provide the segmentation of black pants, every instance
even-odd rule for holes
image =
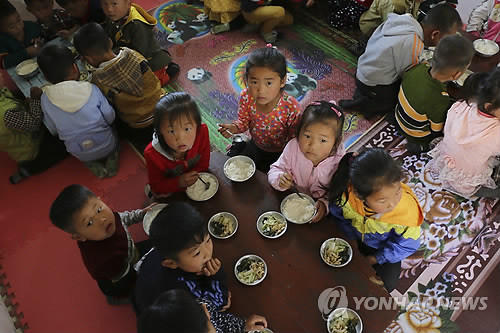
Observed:
[[[152,141],[152,137],[154,132],[153,124],[143,128],[133,128],[131,127],[120,119],[116,119],[117,131],[120,138],[125,138],[129,140],[139,152],[139,153],[143,154],[144,150],[148,144]]]
[[[376,264],[372,266],[375,270],[377,275],[381,278],[387,291],[390,292],[396,288],[399,277],[401,266],[401,261],[396,263],[392,263]],[[367,256],[373,255],[378,251],[373,248],[368,246],[359,240],[358,241],[358,249],[362,255]]]
[[[356,78],[356,89],[352,100],[344,101],[342,107],[348,110],[358,111],[364,115],[370,116],[371,115],[381,115],[390,112],[394,112],[394,109],[398,101],[398,94],[401,82],[400,80],[390,85],[367,86]]]
[[[258,170],[265,173],[269,172],[270,165],[274,163],[280,156],[282,152],[268,152],[261,149],[256,145],[252,138],[246,145],[244,142],[233,143],[232,147],[228,153],[228,156],[233,156],[242,155],[250,157],[255,163]]]

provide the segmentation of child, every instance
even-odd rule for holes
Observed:
[[[358,240],[358,247],[362,254],[367,256],[369,262],[374,268],[377,274],[382,280],[372,276],[369,280],[379,285],[383,284],[389,293],[395,288],[399,277],[401,261],[415,252],[420,244],[420,226],[423,220],[423,213],[417,198],[409,187],[401,181],[402,173],[397,164],[388,153],[381,149],[376,148],[366,150],[355,156],[351,153],[344,155],[331,181],[329,194],[331,214],[336,218],[338,224],[349,238]]]
[[[493,170],[499,163],[495,157],[500,155],[500,104],[500,69],[496,69],[487,76],[481,73],[471,75],[466,81],[479,79],[481,84],[469,83],[472,87],[477,86],[477,90],[467,92],[463,101],[456,102],[449,110],[444,130],[444,139],[429,153],[433,158],[426,167],[438,176],[444,187],[465,197],[473,195],[484,197],[500,197],[500,188],[492,177]]]
[[[267,322],[264,317],[256,315],[251,315],[245,320],[226,312],[221,312],[217,311],[211,302],[201,299],[201,304],[191,295],[187,291],[179,289],[175,289],[164,292],[160,295],[153,304],[143,312],[138,321],[138,333],[196,332],[201,333],[239,333],[260,331],[267,327]]]
[[[340,160],[345,153],[342,143],[342,131],[344,120],[344,116],[341,111],[333,102],[320,101],[310,104],[305,110],[298,125],[296,137],[289,142],[278,160],[272,164],[268,176],[269,183],[277,190],[284,191],[296,186],[299,192],[305,193],[318,200],[316,204],[317,213],[312,222],[318,222],[328,211],[328,202],[324,197],[330,180]]]
[[[43,48],[38,57],[38,63],[41,70],[49,82],[53,84],[46,87],[41,99],[41,104],[45,119],[46,126],[53,135],[58,135],[65,143],[67,151],[83,162],[98,178],[110,177],[116,175],[119,166],[118,149],[118,142],[112,130],[111,125],[115,118],[115,112],[99,89],[94,85],[88,82],[78,81],[80,74],[72,53],[67,47],[56,45],[48,45]]]
[[[112,40],[114,48],[121,47],[128,47],[137,51],[145,57],[149,65],[163,86],[177,75],[179,71],[179,66],[173,62],[169,53],[161,48],[154,36],[152,30],[158,21],[136,4],[132,4],[130,0],[101,0],[101,5],[107,18],[104,24],[104,28],[106,32]]]
[[[105,16],[100,3],[100,0],[55,0],[59,5],[70,13],[72,19],[77,25],[82,26],[87,23],[92,22],[101,23],[105,21]]]
[[[136,278],[136,272],[133,267],[140,257],[151,248],[149,241],[134,244],[128,229],[130,225],[141,222],[145,214],[153,205],[130,212],[117,213],[112,211],[105,203],[86,187],[74,184],[67,187],[59,194],[51,206],[49,215],[53,224],[60,229],[70,234],[72,239],[76,240],[84,263],[88,271],[106,297],[110,305],[129,303],[129,297],[133,290]]]
[[[387,21],[377,28],[368,42],[366,52],[359,58],[356,76],[356,90],[352,100],[340,100],[339,105],[344,109],[358,111],[369,117],[392,112],[397,103],[397,97],[400,86],[400,80],[403,74],[408,68],[417,64],[419,55],[425,46],[435,46],[444,36],[455,34],[461,25],[461,20],[457,11],[449,5],[443,4],[431,9],[421,24],[409,15],[389,14]]]
[[[470,32],[479,37],[482,33],[485,39],[493,40],[496,42],[500,42],[500,0],[485,0],[473,10],[470,16],[466,31]]]
[[[63,9],[54,9],[54,0],[25,0],[27,10],[37,18],[37,22],[40,26],[42,31],[42,37],[46,40],[51,40],[58,36],[69,40],[71,36],[78,28],[73,22],[69,13]]]
[[[464,73],[470,64],[475,52],[472,42],[458,35],[444,37],[438,44],[435,50],[431,67],[427,64],[420,64],[404,73],[395,113],[396,125],[399,132],[408,140],[407,147],[409,152],[418,153],[429,150],[429,144],[434,138],[441,136],[447,112],[452,103],[447,91],[445,82],[456,80]]]
[[[16,66],[21,62],[30,58],[37,56],[43,44],[41,38],[41,31],[39,25],[30,21],[23,21],[14,6],[7,0],[0,0],[0,64],[5,69]]]
[[[286,81],[287,70],[285,56],[275,48],[268,45],[268,47],[255,50],[249,55],[246,65],[246,71],[245,75],[247,86],[240,94],[238,118],[234,124],[220,124],[219,132],[228,139],[233,134],[242,133],[249,130],[252,137],[251,141],[244,147],[241,154],[248,156],[255,161],[257,169],[267,173],[269,166],[278,159],[284,147],[294,135],[300,112],[300,106],[296,99],[283,91]],[[234,151],[235,144],[228,155],[233,156],[241,152]]]
[[[9,178],[11,184],[16,184],[27,177],[44,171],[63,159],[67,156],[66,148],[62,142],[50,134],[42,124],[42,111],[40,105],[41,89],[36,87],[31,87],[31,97],[26,107],[22,101],[15,99],[10,91],[4,87],[3,77],[0,73],[0,119],[4,120],[0,122],[0,151],[7,152],[10,158],[18,163],[18,171]]]
[[[329,17],[330,25],[338,29],[353,29],[358,27],[360,18],[363,13],[368,10],[373,1],[374,0],[329,0],[330,8],[330,15]]]
[[[155,196],[184,190],[195,183],[198,178],[198,173],[208,169],[210,156],[210,145],[207,125],[201,123],[201,115],[195,102],[189,94],[182,92],[173,92],[161,98],[155,108],[154,123],[155,133],[151,142],[144,151],[148,174],[149,185]]]
[[[153,221],[150,230],[150,237],[154,250],[146,255],[139,271],[135,291],[135,300],[136,310],[139,315],[150,306],[163,292],[174,289],[183,289],[188,291],[196,297],[210,301],[218,311],[228,309],[230,302],[230,295],[227,289],[227,281],[220,261],[212,257],[213,251],[213,244],[208,231],[207,223],[195,208],[186,203],[178,202],[173,202],[161,210]]]
[[[212,34],[217,34],[229,31],[243,25],[244,24],[244,20],[241,14],[241,2],[238,0],[206,0],[203,2],[204,6],[204,13],[208,16],[209,20],[214,21],[219,23],[211,28],[210,30]]]
[[[97,68],[92,74],[91,82],[99,87],[118,112],[119,119],[118,128],[120,135],[129,138],[133,143],[138,142],[142,150],[151,140],[153,133],[153,111],[155,106],[163,93],[159,81],[150,68],[147,62],[142,55],[135,51],[125,47],[120,49],[117,55],[112,51],[112,42],[99,24],[93,22],[87,24],[78,30],[74,37],[74,44],[76,49],[88,63]]]

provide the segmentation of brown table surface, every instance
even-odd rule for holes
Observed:
[[[345,286],[350,308],[355,308],[353,297],[390,297],[386,290],[375,285],[367,280],[375,272],[355,247],[352,261],[344,268],[333,268],[325,264],[320,257],[319,250],[323,241],[331,237],[343,237],[331,219],[324,219],[319,223],[303,225],[289,224],[287,232],[279,239],[268,239],[261,236],[256,229],[256,219],[264,212],[272,210],[279,211],[281,199],[287,194],[276,191],[267,183],[267,175],[258,171],[250,180],[242,183],[231,182],[223,173],[223,165],[228,157],[212,151],[209,171],[219,179],[219,189],[213,198],[204,202],[195,202],[188,199],[185,193],[178,193],[170,197],[165,201],[189,201],[207,220],[217,212],[224,211],[233,213],[239,219],[239,227],[235,235],[226,240],[214,239],[214,257],[219,258],[222,262],[228,278],[229,289],[232,294],[232,304],[229,311],[240,316],[248,315],[254,313],[263,315],[267,318],[270,328],[275,332],[305,332],[312,333],[327,332],[326,324],[318,308],[318,297],[325,289],[340,286]],[[238,281],[234,274],[234,266],[237,260],[245,254],[256,254],[264,259],[268,267],[268,276],[257,286],[245,286]],[[364,327],[363,332],[382,332],[394,318],[397,312],[392,310],[367,310],[362,308],[358,312],[362,319]]]

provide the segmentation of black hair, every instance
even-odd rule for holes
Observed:
[[[0,25],[3,24],[4,20],[11,15],[18,12],[17,11],[16,8],[7,0],[0,0]]]
[[[500,68],[496,68],[491,72],[489,73],[487,77],[483,79],[480,84],[480,89],[478,89],[477,100],[477,105],[479,110],[485,113],[490,114],[495,110],[500,109]],[[491,106],[486,107],[487,102],[491,104]]]
[[[150,237],[153,245],[165,259],[171,259],[177,261],[179,252],[190,248],[197,244],[201,244],[204,240],[208,232],[207,222],[202,217],[196,209],[187,203],[179,202],[174,202],[162,209],[152,222],[150,230]]]
[[[74,46],[80,55],[85,56],[100,56],[104,54],[112,49],[112,45],[110,39],[108,35],[100,24],[93,22],[91,22],[86,24],[76,31],[73,40]]]
[[[208,332],[208,324],[209,320],[201,304],[198,303],[193,296],[185,290],[178,289],[174,289],[162,293],[150,307],[143,311],[138,320],[137,325],[137,333],[204,333]]]
[[[478,73],[473,73],[467,77],[463,84],[461,91],[461,95],[463,99],[467,101],[467,103],[471,103],[472,101],[476,101],[481,89],[484,86],[485,82],[489,75],[489,73],[485,72],[476,72]]]
[[[72,3],[76,2],[76,0],[55,0],[58,5],[64,8],[69,4]]]
[[[279,74],[278,75],[282,81],[285,78],[287,73],[287,69],[286,58],[280,51],[273,47],[266,47],[252,51],[248,57],[246,64],[246,71],[245,75],[248,79],[249,72],[252,67],[266,67]]]
[[[47,80],[52,83],[55,84],[66,81],[69,74],[74,64],[75,64],[74,57],[70,49],[60,45],[48,44],[43,46],[38,56],[37,61],[40,68]]]
[[[335,135],[335,144],[333,148],[332,153],[336,152],[342,141],[343,126],[345,117],[343,112],[339,106],[332,102],[322,101],[317,101],[308,105],[304,111],[297,126],[296,137],[299,138],[303,131],[310,125],[317,123],[327,123],[332,120],[334,120],[335,124],[333,128]]]
[[[364,151],[355,156],[351,153],[346,154],[341,160],[336,171],[332,177],[329,189],[329,197],[331,203],[343,206],[348,200],[348,186],[351,184],[355,193],[360,199],[364,200],[372,194],[377,192],[385,185],[389,185],[401,180],[403,175],[399,166],[395,160],[385,151],[379,148],[372,148]],[[342,201],[342,195],[345,195],[345,201]]]
[[[52,204],[50,208],[49,215],[51,221],[55,226],[64,231],[71,233],[74,231],[73,224],[73,216],[85,206],[90,198],[97,197],[90,189],[78,184],[74,184],[64,188],[62,192],[57,197]]]
[[[437,70],[454,69],[462,71],[466,69],[470,63],[475,53],[475,50],[472,42],[464,37],[456,35],[450,35],[441,39],[436,47],[432,61],[432,67]]]
[[[199,130],[201,123],[201,115],[197,105],[193,98],[188,93],[182,92],[173,92],[164,96],[159,100],[154,109],[154,116],[153,125],[160,145],[167,153],[172,154],[175,150],[168,146],[161,132],[161,128],[165,123],[165,119],[167,120],[166,124],[172,124],[183,116],[188,118],[194,120],[197,126],[197,130]]]
[[[422,25],[426,26],[431,27],[441,32],[448,33],[453,27],[462,27],[462,21],[459,14],[454,7],[446,3],[444,3],[435,6],[429,10],[422,22]]]

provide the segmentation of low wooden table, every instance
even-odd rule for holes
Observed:
[[[254,313],[263,315],[267,318],[270,328],[275,332],[303,332],[312,333],[327,332],[326,324],[318,307],[318,298],[325,289],[340,286],[345,287],[350,309],[355,309],[361,317],[364,325],[364,332],[382,332],[395,317],[397,310],[367,310],[363,308],[356,310],[353,297],[390,297],[386,290],[367,281],[369,277],[375,274],[374,270],[357,250],[354,242],[350,242],[354,250],[353,260],[344,268],[333,268],[325,264],[320,257],[319,249],[323,241],[331,237],[345,237],[336,227],[332,219],[324,219],[319,223],[303,225],[289,224],[287,232],[278,239],[268,239],[261,236],[256,229],[257,218],[264,212],[272,210],[279,211],[281,199],[287,194],[276,191],[268,184],[266,175],[258,171],[250,180],[242,183],[231,182],[223,173],[223,165],[228,157],[212,151],[209,171],[219,179],[219,190],[213,198],[204,202],[195,202],[188,199],[185,193],[178,193],[168,198],[165,202],[180,201],[188,201],[199,210],[207,221],[213,215],[222,211],[232,212],[238,219],[239,227],[235,235],[226,240],[214,239],[214,257],[219,258],[222,262],[228,278],[229,288],[232,294],[232,304],[229,311],[240,316],[248,315]],[[267,262],[268,274],[264,281],[255,286],[245,286],[238,281],[234,274],[234,266],[237,260],[245,254],[257,254]]]

